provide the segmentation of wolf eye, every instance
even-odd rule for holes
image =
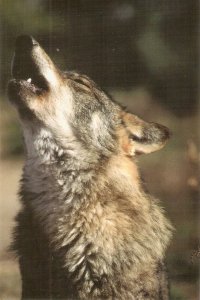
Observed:
[[[89,82],[85,82],[87,81],[81,78],[74,78],[73,81],[76,82],[79,87],[88,92],[89,91],[91,90],[91,87]]]
[[[78,79],[74,79],[75,82],[80,84],[85,85],[83,81],[82,80],[77,78]]]

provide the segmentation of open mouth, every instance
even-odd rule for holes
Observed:
[[[20,78],[19,76],[18,78],[14,77],[15,78],[11,80],[12,84],[16,85],[16,88],[24,88],[30,90],[30,92],[34,93],[39,95],[46,91],[48,88],[46,80],[41,75],[37,75],[29,73],[29,77],[28,75],[26,79],[22,77]]]
[[[17,38],[16,43],[14,58],[12,64],[12,75],[13,79],[9,82],[9,89],[12,96],[18,96],[23,89],[27,93],[41,94],[48,90],[48,84],[46,78],[42,74],[42,68],[45,64],[45,58],[38,54],[38,48],[40,48],[39,44],[30,36],[21,36]]]

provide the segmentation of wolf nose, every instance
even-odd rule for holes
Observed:
[[[17,37],[15,47],[16,45],[16,51],[24,51],[32,49],[33,46],[39,45],[37,41],[31,36],[27,35],[21,35]]]

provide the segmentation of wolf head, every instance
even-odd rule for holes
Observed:
[[[36,148],[40,147],[41,141],[45,141],[47,149],[49,146],[48,141],[52,142],[69,155],[74,155],[78,158],[85,150],[85,155],[92,154],[97,157],[108,156],[115,152],[121,151],[128,156],[133,156],[139,153],[149,153],[157,150],[163,147],[169,136],[169,132],[167,128],[159,124],[146,122],[134,115],[126,112],[97,86],[93,81],[86,76],[71,72],[61,72],[52,61],[36,40],[29,36],[19,36],[16,41],[15,52],[12,65],[12,73],[13,79],[9,82],[8,89],[9,99],[18,110],[25,138],[26,148],[32,150],[28,151],[28,155],[35,155]]]

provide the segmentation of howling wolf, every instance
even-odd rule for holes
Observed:
[[[61,72],[55,65],[36,40],[29,36],[17,37],[12,69],[13,79],[9,81],[8,90],[10,102],[17,108],[23,131],[26,153],[26,159],[21,182],[20,196],[23,207],[17,217],[17,224],[14,235],[13,247],[18,255],[22,280],[22,299],[100,299],[143,300],[168,299],[167,279],[163,260],[171,235],[171,226],[155,199],[145,192],[135,160],[135,156],[142,153],[146,154],[161,149],[169,137],[169,130],[160,124],[146,122],[134,115],[127,112],[104,92],[87,76],[71,72]]]

